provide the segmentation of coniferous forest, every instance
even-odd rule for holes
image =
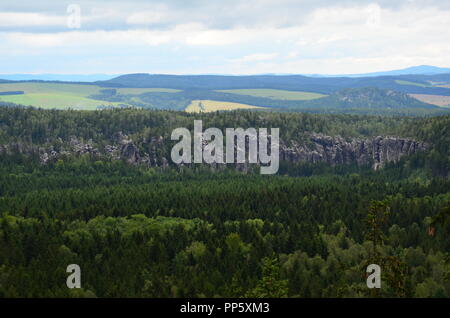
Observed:
[[[0,297],[397,297],[450,297],[450,182],[449,178],[450,116],[422,118],[239,111],[204,114],[188,114],[183,112],[130,109],[92,111],[48,110],[3,105],[0,109]],[[113,143],[119,133],[128,136],[141,151],[152,137],[169,139],[172,128],[181,127],[192,128],[194,119],[202,119],[206,127],[280,127],[280,140],[301,139],[311,132],[346,138],[365,138],[383,135],[407,137],[426,143],[428,150],[403,157],[376,170],[369,165],[334,165],[306,162],[281,162],[277,175],[262,175],[252,170],[243,171],[231,166],[221,169],[199,164],[181,167],[173,164],[133,164],[124,159],[116,159],[94,152],[64,153],[65,147],[74,137],[99,150]],[[82,272],[82,289],[69,289],[66,285],[68,264],[78,264]],[[368,289],[366,285],[368,264],[381,265],[382,289]],[[168,157],[172,143],[168,142],[153,151]],[[63,154],[43,161],[42,154],[50,150]]]

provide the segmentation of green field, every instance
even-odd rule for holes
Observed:
[[[430,87],[430,85],[428,85],[420,83],[407,81],[401,80],[395,80],[396,83],[402,85],[406,85],[422,87]]]
[[[181,92],[181,90],[166,88],[117,88],[117,93],[120,94],[128,94],[137,95],[145,93],[152,93],[150,92],[157,93],[174,93]]]
[[[6,95],[0,96],[0,101],[14,103],[28,106],[32,106],[50,109],[65,109],[70,108],[75,109],[94,110],[103,106],[112,107],[116,107],[124,104],[117,102],[111,102],[89,98],[89,96],[101,93],[104,88],[96,85],[82,84],[50,83],[30,82],[23,83],[10,83],[0,84],[0,92],[17,91],[24,91],[23,95]],[[155,92],[174,93],[179,90],[162,88],[117,88],[117,94],[130,95],[136,95],[149,92]]]
[[[101,106],[115,107],[120,105],[121,103],[102,101],[92,99],[81,96],[66,94],[40,93],[32,93],[32,94],[0,96],[0,101],[9,102],[22,105],[38,107],[46,109],[69,109],[67,108],[82,110],[94,110]]]
[[[66,94],[80,96],[86,96],[94,94],[98,94],[102,88],[98,86],[92,85],[75,84],[53,83],[30,82],[26,82],[20,83],[10,83],[0,84],[0,92],[11,91],[24,91],[25,94],[38,94],[49,93]]]
[[[309,92],[297,91],[293,91],[273,89],[232,89],[230,90],[216,90],[219,92],[229,93],[243,95],[268,98],[280,100],[311,100],[321,98],[327,96],[322,94]]]

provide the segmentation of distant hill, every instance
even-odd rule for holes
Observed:
[[[434,75],[439,74],[450,73],[450,68],[443,68],[432,66],[426,65],[422,65],[420,66],[415,66],[403,69],[384,72],[379,72],[371,73],[363,75],[364,76],[386,76],[407,75]]]
[[[336,108],[340,109],[344,108],[353,109],[357,108],[374,109],[392,109],[411,108],[434,109],[438,109],[438,106],[433,105],[422,102],[403,93],[391,90],[386,90],[373,87],[366,87],[364,88],[349,88],[341,90],[326,97],[306,102],[305,104],[310,107],[317,107]]]
[[[107,81],[125,86],[134,85],[136,81],[150,82],[155,79],[160,80],[164,78],[169,80],[173,79],[173,75],[164,75],[140,73],[134,74],[116,75],[97,73],[99,74],[4,74],[0,74],[0,83],[2,80],[15,81],[29,81],[33,80],[44,81],[84,82]],[[428,65],[419,65],[397,70],[393,70],[376,72],[352,74],[327,75],[325,74],[265,74],[250,76],[232,76],[220,74],[208,75],[187,75],[183,76],[185,81],[183,85],[187,85],[190,80],[197,81],[199,76],[206,80],[211,78],[222,77],[235,78],[258,77],[263,79],[267,77],[291,77],[326,78],[348,77],[353,78],[391,76],[414,75],[427,75],[450,74],[450,68],[444,68]]]
[[[13,81],[29,81],[33,80],[46,81],[54,81],[77,82],[91,82],[107,80],[117,77],[117,75],[99,74],[85,74],[87,75],[79,74],[4,74],[0,74],[0,79],[4,80]]]
[[[138,74],[130,74],[124,75],[105,81],[96,82],[96,84],[106,87],[127,87],[150,88],[164,87],[178,89],[210,89],[214,90],[225,89],[245,89],[266,88],[290,90],[300,90],[300,86],[312,91],[316,90],[327,91],[333,90],[335,85],[336,79],[329,79],[329,81],[322,79],[317,79],[299,75],[287,75],[285,76],[271,75],[232,76],[228,75],[177,75],[155,74],[147,74],[142,73]]]
[[[217,90],[242,89],[276,89],[296,91],[301,91],[325,94],[329,94],[347,88],[378,87],[378,88],[394,90],[409,94],[424,94],[450,96],[450,89],[433,85],[431,83],[450,83],[450,74],[423,75],[419,74],[415,75],[384,76],[372,77],[360,77],[356,78],[346,77],[310,77],[299,75],[264,75],[242,76],[207,75],[171,75],[145,74],[132,74],[124,75],[105,81],[99,81],[94,83],[100,86],[106,87],[151,88],[166,88],[186,90],[194,89]]]
[[[329,111],[361,114],[366,113],[375,114],[426,115],[449,112],[450,110],[438,107],[416,99],[409,95],[445,100],[450,99],[450,74],[381,76],[373,77],[337,77],[323,78],[298,75],[263,75],[241,76],[205,75],[172,75],[139,73],[123,75],[107,80],[83,83],[48,81],[11,81],[0,85],[0,92],[5,92],[0,101],[12,103],[50,108],[59,108],[96,109],[104,106],[153,108],[158,109],[184,110],[194,101],[208,100],[216,106],[223,102],[232,105],[242,104],[276,110],[319,112]],[[22,90],[24,94],[11,94]],[[313,96],[317,99],[309,100]]]
[[[386,71],[382,72],[376,72],[356,74],[351,74],[329,75],[317,75],[315,74],[310,76],[323,77],[367,77],[388,76],[411,75],[428,75],[445,74],[450,73],[450,68],[443,68],[434,66],[426,65],[421,65],[419,66],[415,66],[397,70]]]

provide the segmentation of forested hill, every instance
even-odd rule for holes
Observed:
[[[304,107],[308,107],[312,108],[319,107],[356,109],[354,108],[375,109],[392,109],[411,108],[440,109],[437,106],[425,103],[413,98],[406,94],[391,90],[386,90],[373,87],[367,87],[363,88],[347,88],[334,93],[324,98],[304,102]]]
[[[187,89],[182,91],[169,93],[161,92],[153,92],[143,93],[138,96],[140,103],[135,105],[145,108],[183,110],[195,100],[205,100],[220,101],[223,110],[227,110],[227,103],[239,103],[263,107],[259,110],[281,110],[320,113],[345,113],[387,115],[437,115],[450,113],[450,109],[436,106],[418,100],[400,92],[372,87],[365,87],[361,88],[349,88],[340,90],[327,96],[321,96],[317,98],[302,100],[291,100],[253,95],[250,93],[230,90]],[[133,103],[135,96],[116,94],[114,89],[104,89],[102,94],[96,95],[91,97],[109,102]]]
[[[352,78],[341,77],[333,78],[320,78],[295,75],[220,76],[216,75],[165,75],[131,74],[117,77],[111,80],[86,83],[33,81],[13,81],[0,83],[0,102],[6,102],[45,108],[65,109],[69,108],[94,110],[115,107],[136,107],[150,109],[183,110],[191,112],[242,109],[288,111],[292,112],[327,113],[415,116],[442,115],[450,113],[450,74],[426,75],[412,75]]]
[[[150,74],[140,73],[119,76],[110,80],[94,82],[98,85],[106,87],[126,87],[149,88],[158,88],[163,87],[177,89],[206,89],[210,90],[231,89],[253,89],[258,88],[277,89],[299,91],[308,91],[327,94],[346,88],[376,87],[384,89],[394,90],[405,93],[442,95],[450,97],[450,89],[431,85],[430,82],[450,83],[450,74],[422,75],[407,75],[353,78],[345,77],[311,77],[300,75],[262,75],[240,76],[214,75],[178,75]]]
[[[139,97],[142,103],[138,106],[180,110],[184,109],[194,101],[203,100],[237,103],[273,109],[295,111],[303,111],[317,113],[333,113],[411,115],[430,115],[443,114],[449,112],[449,108],[428,104],[433,102],[433,98],[444,101],[450,96],[450,74],[422,75],[408,75],[350,78],[351,77],[310,77],[299,75],[265,75],[243,76],[195,75],[167,75],[131,74],[122,76],[106,81],[95,82],[100,86],[117,89],[130,87],[141,88],[153,88],[164,87],[181,90],[175,93],[145,93]],[[96,96],[106,101],[130,103],[130,99],[125,96],[112,95]],[[312,94],[323,94],[313,98],[284,98],[293,92]],[[270,90],[283,90],[284,93],[279,92],[270,97]],[[446,106],[445,101],[439,106]]]

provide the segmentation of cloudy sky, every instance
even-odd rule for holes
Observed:
[[[118,74],[138,72],[180,74],[257,74],[266,73],[345,74],[389,70],[424,64],[450,68],[450,0],[344,0],[340,1],[322,0],[169,0],[163,1],[123,0],[43,0],[39,1],[17,0],[0,0],[0,74],[33,73],[90,74],[95,73]],[[78,8],[82,12],[78,20]]]

